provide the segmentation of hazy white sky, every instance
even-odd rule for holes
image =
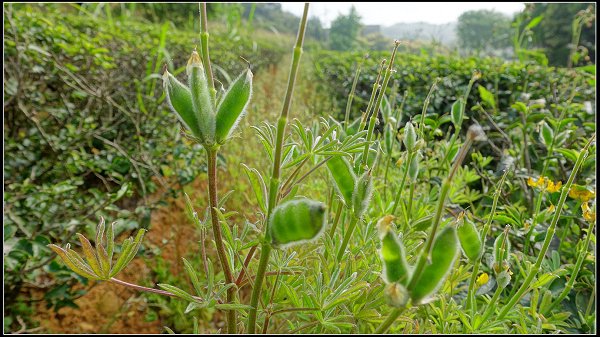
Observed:
[[[429,3],[425,2],[413,3],[399,2],[395,3],[391,2],[384,3],[370,2],[312,2],[309,8],[309,17],[318,16],[326,28],[340,14],[348,15],[351,5],[354,5],[362,19],[361,22],[366,25],[378,25],[387,26],[401,22],[405,23],[424,22],[438,24],[456,21],[463,12],[471,10],[488,9],[511,15],[524,9],[524,3],[510,2],[481,2]],[[303,11],[304,3],[282,3],[282,9],[301,16]]]

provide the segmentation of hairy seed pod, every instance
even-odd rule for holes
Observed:
[[[412,182],[416,182],[418,178],[419,170],[419,163],[421,159],[422,155],[418,152],[413,158],[408,169],[408,175],[410,178]]]
[[[413,303],[417,304],[435,292],[445,279],[447,274],[451,270],[459,249],[459,244],[455,226],[446,226],[438,236],[436,237],[432,248],[430,264],[426,265],[421,274],[413,289],[409,289]]]
[[[511,279],[511,275],[509,271],[508,270],[504,270],[497,274],[496,280],[498,287],[503,289],[504,288],[510,283]]]
[[[411,152],[414,150],[417,139],[417,135],[415,130],[414,127],[411,122],[407,122],[404,129],[404,144],[409,152]]]
[[[216,130],[215,134],[216,140],[219,144],[223,144],[236,127],[243,116],[244,113],[251,96],[252,90],[252,81],[253,75],[249,68],[236,79],[225,94],[223,99],[217,109],[216,120]]]
[[[451,110],[451,118],[452,122],[454,125],[455,129],[460,129],[463,120],[464,114],[464,107],[462,98],[460,98],[460,99],[453,103]]]
[[[200,128],[200,123],[193,107],[191,93],[189,89],[165,69],[163,76],[163,84],[169,106],[173,112],[177,115],[179,119],[192,133],[195,136],[202,139],[202,134]]]
[[[398,308],[405,307],[407,303],[409,298],[408,293],[404,285],[397,283],[390,283],[385,286],[384,293],[387,303],[391,306]]]
[[[335,156],[327,161],[328,168],[334,180],[337,191],[340,197],[342,197],[345,204],[349,207],[352,205],[352,199],[356,178],[353,170],[350,164],[345,157],[339,156]]]
[[[554,137],[554,132],[550,126],[544,121],[542,121],[540,129],[540,141],[548,148],[551,144]]]
[[[352,205],[355,216],[359,218],[362,216],[367,209],[371,199],[373,190],[372,185],[372,181],[371,170],[368,170],[357,180],[354,189],[352,196]]]
[[[314,239],[325,229],[326,207],[323,203],[307,199],[299,199],[285,202],[275,208],[269,222],[269,230],[271,235],[272,241],[275,245],[292,245]]]
[[[508,232],[511,226],[507,225],[504,230],[496,239],[494,243],[494,252],[493,256],[494,260],[493,266],[494,270],[497,274],[508,269],[509,267],[510,247],[511,247],[509,238],[508,237]]]
[[[212,101],[210,95],[208,83],[199,54],[195,51],[193,51],[187,65],[186,70],[189,80],[189,84],[194,112],[197,117],[201,134],[201,140],[207,144],[214,144],[215,126],[215,115]]]
[[[406,286],[411,278],[412,271],[406,260],[404,247],[402,241],[395,235],[393,231],[389,230],[382,236],[382,246],[380,252],[381,258],[383,262],[383,269],[382,276],[386,283],[392,283],[396,282]]]
[[[468,217],[463,217],[461,225],[457,227],[457,232],[462,249],[464,254],[472,261],[474,261],[479,258],[483,248],[479,233],[476,228],[474,223],[467,218]]]

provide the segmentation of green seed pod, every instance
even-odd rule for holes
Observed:
[[[323,203],[307,199],[299,199],[285,202],[275,208],[269,222],[269,229],[273,244],[289,246],[311,240],[319,236],[325,228],[326,211],[326,207]]]
[[[249,68],[236,79],[225,94],[223,99],[217,109],[216,120],[216,132],[215,134],[216,140],[219,144],[223,144],[236,127],[243,116],[246,107],[250,99],[252,91],[252,81],[253,75]]]
[[[548,148],[551,144],[554,137],[554,132],[550,126],[544,121],[541,122],[540,133],[540,141]]]
[[[508,238],[508,232],[511,226],[507,225],[504,230],[496,239],[494,243],[494,252],[493,257],[494,259],[493,268],[497,275],[502,271],[506,271],[509,267],[510,245],[510,241]]]
[[[411,181],[416,182],[418,177],[419,169],[419,163],[421,159],[422,155],[418,152],[413,158],[408,169],[408,176],[410,177]]]
[[[399,308],[401,307],[405,307],[409,299],[408,292],[405,287],[401,284],[397,283],[390,283],[385,286],[384,293],[387,303],[391,306]]]
[[[483,248],[479,233],[476,228],[474,223],[467,218],[463,216],[462,223],[457,229],[457,232],[462,249],[464,254],[472,261],[474,261],[479,258]]]
[[[405,286],[407,285],[411,277],[412,271],[406,260],[404,247],[401,240],[389,229],[382,237],[382,246],[380,252],[381,258],[383,262],[383,269],[382,276],[386,283],[392,283],[397,282]]]
[[[387,154],[391,154],[392,152],[394,142],[394,138],[396,131],[394,130],[386,129],[385,132],[385,137],[384,141],[385,151]]]
[[[372,181],[371,170],[368,170],[357,180],[354,189],[352,196],[352,205],[355,216],[359,218],[362,216],[367,209],[372,196],[373,189],[372,186]]]
[[[414,127],[411,122],[407,122],[407,123],[404,129],[404,144],[409,152],[413,151],[414,148],[417,140],[417,135],[415,130]]]
[[[189,89],[165,69],[163,76],[163,86],[167,97],[166,101],[173,112],[177,115],[179,119],[192,133],[195,136],[202,139],[202,134],[200,130],[200,123],[194,111],[191,94]]]
[[[186,68],[189,79],[189,84],[194,112],[197,117],[201,134],[200,139],[207,144],[214,144],[215,126],[215,116],[213,104],[210,95],[208,83],[199,54],[195,51],[193,51]]]
[[[443,282],[451,269],[459,251],[459,244],[455,226],[446,226],[442,231],[435,239],[432,249],[431,256],[431,263],[425,266],[420,276],[413,289],[409,289],[414,304],[421,303],[427,297],[434,293]]]
[[[451,113],[451,119],[456,129],[460,129],[461,127],[464,115],[464,107],[462,98],[461,98],[455,102],[452,106]]]
[[[349,207],[352,205],[352,197],[354,189],[356,177],[350,164],[345,157],[339,156],[335,156],[327,161],[328,168],[334,180],[337,191],[339,195],[343,200],[345,204]]]

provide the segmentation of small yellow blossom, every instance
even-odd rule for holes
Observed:
[[[572,188],[571,188],[569,192],[569,196],[574,199],[579,200],[583,202],[586,202],[595,197],[595,191],[591,191],[589,190],[584,186],[576,185],[574,184]]]
[[[581,206],[583,213],[583,218],[589,222],[594,222],[596,218],[596,216],[595,209],[593,212],[590,208],[587,201],[581,205]]]
[[[531,187],[537,187],[537,185],[535,181],[532,177],[529,177],[527,181],[527,185]]]
[[[547,209],[548,214],[549,213],[553,213],[555,211],[555,207],[552,203]]]
[[[489,280],[489,275],[485,272],[478,276],[478,277],[476,281],[476,284],[480,287],[487,283]]]
[[[546,190],[551,193],[555,193],[555,192],[559,191],[562,185],[562,181],[557,181],[559,182],[555,184],[555,183],[549,180],[547,185]]]

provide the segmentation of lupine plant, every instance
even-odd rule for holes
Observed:
[[[590,149],[594,147],[595,133],[584,142],[574,142],[581,151],[567,149],[567,127],[572,120],[565,120],[573,95],[561,107],[561,113],[538,119],[537,128],[528,122],[539,106],[519,101],[511,105],[524,122],[510,134],[521,142],[510,143],[506,151],[523,151],[519,168],[515,158],[502,162],[496,175],[485,169],[492,160],[479,151],[491,142],[488,131],[474,117],[466,124],[469,93],[483,74],[475,70],[465,88],[447,111],[438,114],[427,112],[441,78],[431,84],[420,114],[405,113],[403,106],[409,95],[405,90],[400,107],[395,106],[396,85],[388,90],[394,74],[400,41],[396,41],[389,58],[381,60],[365,111],[352,122],[350,111],[362,65],[356,70],[343,121],[323,117],[309,125],[292,119],[292,99],[300,66],[309,5],[305,5],[292,56],[282,110],[275,125],[266,122],[253,127],[270,161],[270,176],[258,169],[243,165],[260,209],[256,228],[233,229],[229,224],[233,212],[224,210],[224,199],[217,196],[217,155],[220,148],[229,145],[252,97],[253,75],[249,67],[231,82],[227,90],[216,90],[209,54],[206,4],[201,4],[201,49],[192,51],[186,67],[187,85],[181,82],[165,68],[163,79],[168,104],[185,128],[185,135],[204,147],[208,164],[208,210],[206,220],[200,220],[187,194],[187,212],[192,221],[210,223],[221,272],[217,272],[201,246],[203,269],[183,259],[184,267],[195,294],[168,284],[158,284],[162,290],[135,285],[115,278],[138,253],[145,231],[124,241],[120,249],[114,245],[114,224],[106,227],[103,219],[99,224],[94,247],[83,235],[79,235],[84,257],[69,247],[50,246],[74,272],[89,279],[112,282],[135,289],[178,298],[189,303],[187,313],[199,308],[213,308],[226,311],[227,333],[287,332],[336,333],[436,332],[451,333],[527,332],[531,322],[539,322],[540,330],[565,323],[566,317],[556,309],[571,295],[589,253],[589,244],[594,240],[595,213],[589,203],[596,194],[585,186],[575,184],[578,175],[589,163]],[[560,222],[575,221],[561,216],[567,211],[572,215],[580,212],[589,226],[576,245],[576,262],[569,273],[553,258],[549,263],[548,254]],[[531,219],[516,218],[528,210],[518,202],[513,205],[505,190],[519,183],[536,189],[535,203],[530,203]],[[540,176],[534,177],[527,140],[545,149]],[[486,108],[499,109],[492,93],[479,84],[478,90]],[[572,162],[564,185],[545,176]],[[307,178],[324,191],[320,200],[310,198],[305,190]],[[562,275],[570,278],[555,294],[546,287]],[[473,182],[480,182],[488,197],[470,189]],[[251,284],[251,296],[245,303],[240,289]],[[536,224],[547,224],[543,238],[537,239]],[[579,325],[588,324],[589,311],[580,318]],[[473,111],[484,110],[482,103],[470,107]],[[579,203],[567,204],[567,195]],[[274,318],[289,314],[288,320]],[[115,264],[112,256],[120,252]],[[447,122],[451,127],[440,129]]]

